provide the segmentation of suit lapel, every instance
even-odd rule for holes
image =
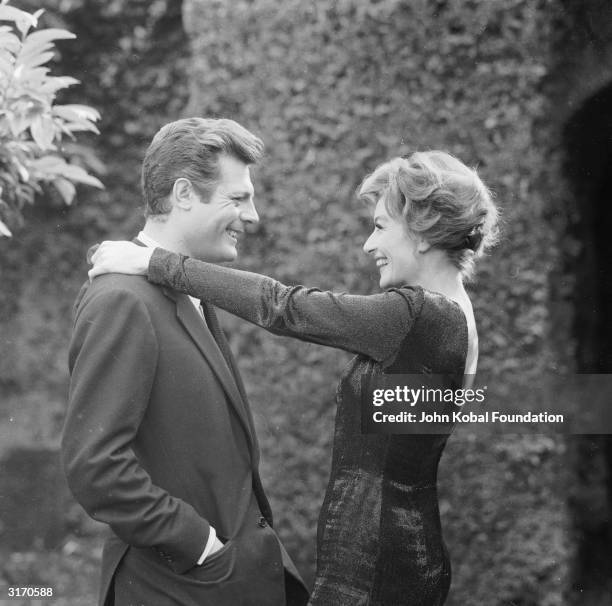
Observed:
[[[246,396],[229,348],[221,334],[220,339],[227,347],[228,359],[225,358],[209,329],[205,326],[191,302],[187,296],[171,289],[163,288],[164,294],[175,302],[177,318],[190,336],[206,359],[222,385],[229,400],[243,425],[254,459],[258,460],[258,450],[255,440],[255,432],[252,418],[246,404]],[[141,246],[147,246],[135,237],[132,242]],[[213,312],[214,322],[218,322]],[[203,302],[204,309],[207,309],[207,305]]]
[[[169,289],[164,288],[162,292],[176,303],[176,310],[177,318],[208,362],[224,389],[230,402],[244,427],[249,443],[253,449],[253,438],[251,430],[251,424],[234,377],[224,357],[211,333],[186,295],[181,294]]]
[[[219,347],[230,370],[241,397],[244,407],[245,415],[248,421],[251,433],[255,456],[257,465],[259,455],[256,435],[253,418],[250,408],[247,404],[248,400],[246,393],[238,368],[231,350],[219,323],[214,307],[206,301],[201,300],[202,308],[211,333]]]

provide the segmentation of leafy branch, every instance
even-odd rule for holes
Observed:
[[[61,143],[66,138],[75,139],[74,133],[87,131],[99,134],[95,124],[101,117],[96,110],[86,105],[70,104],[55,104],[57,93],[79,81],[69,76],[51,76],[47,63],[54,57],[55,41],[75,38],[75,34],[63,29],[51,28],[35,31],[42,9],[32,14],[9,5],[7,0],[0,2],[0,236],[11,236],[9,225],[22,223],[22,209],[27,204],[33,204],[37,193],[41,194],[48,183],[56,189],[65,203],[69,205],[73,202],[76,192],[75,184],[81,183],[102,189],[104,185],[81,166],[67,161],[67,154]]]

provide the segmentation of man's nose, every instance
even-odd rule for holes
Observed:
[[[259,222],[259,216],[255,207],[254,201],[250,201],[245,203],[241,206],[239,217],[243,222],[248,223],[255,224]]]

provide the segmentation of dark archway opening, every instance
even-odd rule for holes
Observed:
[[[612,84],[589,99],[574,115],[568,123],[565,132],[566,165],[577,213],[574,236],[581,242],[581,252],[573,264],[575,279],[575,320],[573,330],[576,343],[576,361],[578,373],[612,373]],[[612,435],[580,437],[575,442],[575,466],[577,482],[573,488],[570,503],[578,543],[574,568],[573,586],[580,596],[579,603],[587,605],[608,603],[612,594]],[[588,407],[588,401],[580,404]]]
[[[612,255],[612,84],[590,98],[568,123],[565,134],[568,174],[577,203],[579,218],[575,229],[582,248],[575,270],[576,279],[575,316],[574,332],[577,344],[577,364],[581,372],[603,373],[612,372],[612,308],[612,275],[611,267]]]

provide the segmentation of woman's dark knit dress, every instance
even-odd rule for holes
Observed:
[[[444,603],[450,583],[450,564],[441,533],[436,483],[438,464],[448,435],[370,435],[361,433],[361,400],[362,380],[386,373],[442,375],[443,388],[461,388],[468,347],[467,321],[459,306],[448,298],[417,287],[404,287],[369,296],[338,294],[300,287],[287,287],[267,277],[202,262],[156,249],[149,265],[149,280],[203,299],[275,333],[357,353],[342,377],[337,392],[337,406],[331,474],[319,520],[317,546],[317,572],[310,604],[318,606],[438,606]]]

